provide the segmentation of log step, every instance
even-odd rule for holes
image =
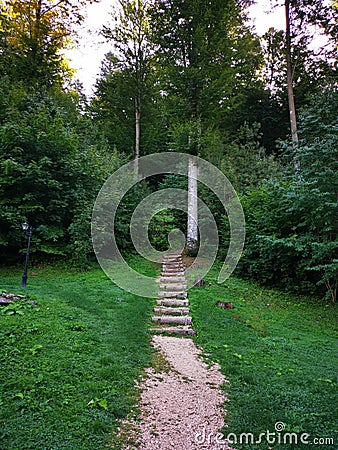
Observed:
[[[169,272],[165,271],[164,273],[162,270],[161,275],[161,277],[184,277],[184,273],[183,271],[175,272]]]
[[[187,315],[185,316],[168,316],[165,315],[161,316],[154,316],[152,317],[152,321],[157,323],[164,324],[172,324],[187,325],[191,325],[192,323],[192,317]]]
[[[166,254],[168,255],[164,255],[163,260],[163,261],[170,260],[174,260],[178,259],[182,260],[182,255],[180,254]]]
[[[168,267],[170,266],[163,266],[162,268],[162,272],[184,272],[184,270],[185,268],[181,266],[175,266],[177,267],[172,266]]]
[[[178,335],[194,335],[197,333],[189,326],[185,327],[181,327],[177,326],[178,327],[169,327],[155,328],[151,328],[150,331],[157,333],[180,334]]]
[[[181,261],[166,261],[162,263],[162,266],[175,267],[180,266],[178,267],[183,267],[184,265],[185,264]]]
[[[162,273],[169,273],[170,275],[185,276],[185,272],[184,269],[174,269],[176,270],[168,269],[170,270],[166,269],[162,269],[161,272]]]
[[[175,291],[184,291],[187,289],[187,285],[177,284],[171,283],[168,283],[164,284],[160,284],[160,289],[170,290]]]
[[[167,260],[162,262],[162,266],[184,266],[184,264],[182,260]]]
[[[186,283],[186,278],[182,276],[174,277],[176,276],[168,277],[161,277],[160,279],[160,283]]]
[[[157,300],[156,303],[159,306],[165,306],[169,307],[176,306],[189,306],[189,302],[186,298],[186,300],[168,299],[165,299],[161,300]]]
[[[188,315],[190,311],[190,308],[186,307],[161,307],[157,308],[154,308],[153,311],[154,313],[159,314],[173,314]]]
[[[187,292],[183,291],[159,291],[158,296],[164,298],[187,298]]]
[[[184,269],[185,269],[185,266],[183,264],[179,263],[166,263],[161,265],[162,268],[175,269],[179,268]]]

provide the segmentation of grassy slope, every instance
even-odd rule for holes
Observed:
[[[287,432],[310,433],[309,441],[315,437],[335,437],[335,446],[324,445],[325,450],[338,448],[336,432],[337,428],[337,359],[336,310],[332,305],[321,304],[317,301],[293,296],[273,290],[263,289],[251,283],[232,278],[222,285],[216,285],[216,273],[210,274],[205,287],[193,289],[190,293],[193,317],[198,336],[196,340],[210,355],[211,359],[220,363],[223,372],[231,384],[226,388],[231,402],[227,404],[229,428],[223,430],[226,435],[231,432],[238,434],[251,432],[257,435],[268,430],[273,433],[276,421],[285,422]],[[224,310],[214,305],[217,300],[233,302],[234,310]],[[237,449],[268,449],[268,443],[257,445],[237,445]],[[309,448],[309,445],[275,445],[273,449],[294,449]]]
[[[2,306],[0,310],[0,335],[1,339],[0,362],[0,447],[7,450],[34,449],[100,450],[108,443],[118,424],[117,419],[125,416],[134,402],[134,380],[150,362],[151,353],[147,328],[152,305],[149,300],[133,296],[120,290],[99,270],[81,274],[49,269],[30,271],[27,292],[37,302],[35,307],[24,305],[14,316]],[[20,293],[21,273],[6,274],[2,271],[0,275],[0,289]]]
[[[7,450],[36,449],[101,450],[109,443],[118,423],[117,419],[126,416],[133,404],[135,394],[133,380],[151,360],[148,327],[152,302],[125,293],[110,282],[99,269],[80,274],[44,269],[31,273],[28,282],[28,293],[36,298],[37,307],[25,306],[21,311],[25,314],[8,315],[0,311],[1,360],[0,387],[0,447]],[[231,384],[226,388],[230,398],[227,408],[229,428],[223,431],[236,433],[274,431],[275,422],[284,421],[289,432],[308,432],[314,437],[332,437],[335,430],[336,360],[335,310],[332,306],[258,287],[251,283],[232,278],[222,285],[216,284],[216,272],[210,272],[206,287],[194,289],[189,293],[197,335],[196,341],[210,354],[211,359],[218,361]],[[20,273],[2,273],[0,288],[19,293]],[[235,309],[226,311],[215,306],[216,300],[234,302]],[[268,449],[268,445],[236,445],[238,449]],[[149,275],[155,273],[154,267],[143,265],[136,261],[138,268]],[[310,448],[300,445],[274,445],[272,449]],[[325,449],[330,450],[337,447],[324,445]]]

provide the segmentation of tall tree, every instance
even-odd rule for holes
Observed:
[[[187,248],[190,254],[195,254],[197,250],[197,246],[199,237],[198,226],[198,200],[197,196],[198,192],[198,166],[193,156],[191,154],[189,158],[188,173],[188,197],[187,220]]]
[[[134,105],[135,109],[135,171],[138,175],[138,161],[140,154],[141,124],[141,117],[143,98],[146,91],[147,77],[149,73],[149,61],[152,50],[150,39],[150,27],[148,11],[150,4],[150,0],[119,0],[119,13],[115,14],[115,18],[112,27],[104,26],[103,33],[106,39],[112,42],[114,47],[112,60],[115,66],[115,70],[128,74],[132,84]]]
[[[334,11],[330,6],[330,2],[325,0],[302,1],[284,0],[283,3],[286,17],[284,30],[269,29],[262,38],[262,48],[264,52],[265,62],[262,69],[263,77],[269,102],[274,107],[270,112],[265,112],[263,124],[270,116],[273,120],[269,129],[273,131],[274,138],[284,140],[289,135],[297,148],[297,127],[296,112],[309,105],[312,96],[324,86],[328,87],[334,83],[337,78],[335,61],[338,47],[334,46],[337,41],[337,29],[334,25]],[[295,154],[295,167],[298,160]]]
[[[158,1],[152,13],[153,38],[157,49],[156,58],[162,81],[161,86],[163,94],[168,100],[167,104],[169,109],[168,115],[171,127],[175,123],[186,124],[182,129],[188,130],[186,148],[191,155],[197,155],[199,151],[201,136],[205,127],[213,125],[217,116],[219,122],[240,96],[242,91],[250,84],[250,80],[254,75],[259,62],[259,45],[243,25],[244,18],[239,2],[231,0],[187,0],[183,2],[178,0]],[[188,202],[187,249],[193,254],[198,246],[198,230],[194,225],[197,221],[197,204],[194,200],[197,196],[197,178],[198,168],[194,167],[193,158],[190,158],[190,165],[188,169],[189,198]],[[247,42],[244,51],[243,41]]]
[[[287,76],[287,82],[288,100],[289,108],[290,122],[292,142],[295,148],[297,147],[298,141],[297,124],[295,104],[294,98],[293,83],[293,73],[291,53],[291,41],[290,18],[290,0],[285,0],[285,20],[286,26],[285,30],[286,42],[286,54]],[[296,161],[295,170],[299,169],[297,168],[298,164]]]
[[[294,93],[295,72],[297,61],[297,54],[295,50],[298,43],[298,48],[303,47],[309,47],[314,38],[314,32],[312,31],[314,27],[320,28],[325,34],[328,41],[332,43],[337,41],[337,28],[334,9],[326,0],[300,0],[284,0],[286,25],[285,32],[285,46],[286,64],[287,86],[290,119],[291,137],[296,156],[295,161],[295,172],[299,171],[299,163],[296,152],[297,152],[298,138],[296,112]],[[326,49],[325,52],[319,52],[319,57],[331,57],[335,51]],[[314,51],[308,51],[310,58],[314,56]]]
[[[62,52],[69,44],[74,35],[74,24],[80,23],[83,19],[82,9],[85,4],[94,2],[99,0],[61,0],[57,1],[49,0],[5,0],[0,6],[1,49],[0,54],[3,75],[9,75],[11,79],[20,80],[25,82],[50,84],[57,81],[61,83],[69,70],[65,61]]]

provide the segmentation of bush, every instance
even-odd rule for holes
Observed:
[[[298,291],[312,291],[325,286],[328,298],[335,302],[337,295],[338,269],[338,142],[336,110],[338,105],[338,93],[324,93],[316,102],[315,106],[304,112],[301,122],[300,134],[301,138],[297,153],[301,169],[300,175],[294,176],[289,175],[289,182],[266,182],[248,192],[242,197],[247,220],[247,239],[245,253],[241,263],[240,271],[271,285],[281,285],[286,288]]]
[[[8,254],[18,254],[26,240],[21,231],[21,223],[26,220],[34,227],[32,251],[55,255],[68,255],[79,242],[79,233],[75,236],[75,229],[83,218],[81,210],[84,205],[93,204],[98,191],[109,171],[117,165],[117,157],[107,157],[104,145],[97,136],[89,120],[84,114],[80,114],[79,97],[76,93],[65,92],[57,88],[44,88],[24,87],[20,84],[9,84],[5,78],[0,84],[0,198],[0,254],[3,261],[8,261]],[[83,241],[89,240],[90,233],[83,236]]]

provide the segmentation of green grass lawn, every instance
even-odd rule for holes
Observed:
[[[189,294],[197,337],[196,341],[210,354],[210,358],[221,365],[222,371],[230,382],[226,389],[230,402],[226,404],[228,428],[223,430],[224,434],[235,433],[238,437],[236,448],[243,449],[268,450],[269,446],[265,441],[258,445],[251,445],[251,437],[247,443],[243,437],[241,446],[239,437],[241,433],[252,433],[258,438],[259,434],[268,431],[275,432],[275,422],[284,422],[286,432],[309,433],[308,442],[312,442],[313,438],[335,438],[333,446],[327,441],[318,447],[328,450],[338,449],[337,430],[337,336],[336,307],[318,300],[294,296],[274,290],[263,289],[250,282],[245,282],[232,277],[221,285],[216,285],[216,272],[212,272],[206,279],[206,286],[192,289]],[[284,437],[281,432],[281,444],[278,444],[279,435],[271,436],[271,440],[276,439],[273,449],[308,449],[314,445],[300,444],[283,444]],[[232,302],[235,309],[226,310],[214,305],[217,300]]]
[[[26,292],[37,305],[20,303],[14,308],[0,307],[1,364],[0,379],[0,448],[8,450],[44,449],[91,450],[102,450],[110,445],[121,419],[129,413],[136,401],[134,381],[154,359],[148,330],[153,302],[124,292],[113,284],[98,268],[82,273],[46,267],[30,269]],[[336,308],[318,300],[295,296],[268,289],[232,277],[222,285],[217,285],[215,269],[206,278],[206,286],[192,289],[189,294],[195,328],[197,332],[196,342],[203,347],[213,361],[218,361],[230,384],[225,387],[230,401],[226,403],[228,428],[223,433],[252,433],[256,436],[268,430],[273,433],[275,422],[284,422],[288,432],[310,433],[310,439],[336,437],[335,444],[317,446],[326,450],[337,449],[336,420],[337,364]],[[0,289],[20,294],[21,271],[0,269]],[[157,268],[138,259],[131,263],[146,275],[155,275]],[[290,450],[314,448],[315,446],[273,444],[270,448]],[[258,445],[233,445],[238,449],[268,450],[269,445],[264,442]],[[217,300],[234,302],[234,310],[224,310],[214,305]],[[122,443],[114,440],[116,449]]]
[[[1,340],[0,361],[0,448],[5,450],[34,449],[100,450],[109,445],[118,425],[118,420],[127,414],[135,401],[134,380],[151,361],[150,336],[147,330],[152,306],[149,300],[125,293],[113,284],[99,269],[84,273],[68,272],[64,270],[34,268],[30,270],[26,292],[36,303],[35,307],[22,302],[14,308],[0,307],[0,336]],[[21,272],[0,270],[0,289],[20,294]],[[155,267],[147,267],[149,274],[154,274]]]

